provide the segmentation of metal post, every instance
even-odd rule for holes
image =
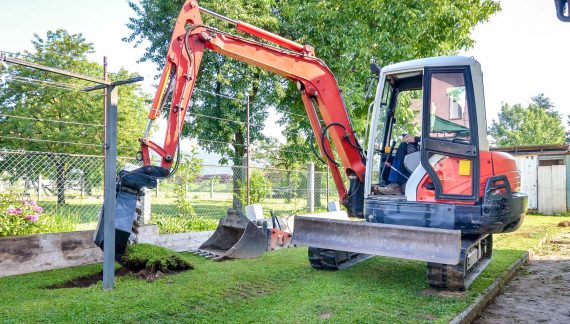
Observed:
[[[210,199],[213,199],[214,187],[214,179],[212,178],[210,178]]]
[[[246,189],[247,205],[251,205],[250,198],[251,183],[250,178],[250,165],[251,161],[250,156],[250,119],[250,97],[248,93],[247,97],[246,116],[246,150],[247,154],[246,167]]]
[[[142,200],[143,210],[142,215],[143,213],[143,223],[148,225],[151,217],[151,205],[152,207],[150,191],[151,190],[144,188],[144,191],[145,195],[144,195]]]
[[[314,180],[315,175],[314,170],[314,162],[313,164],[312,162],[308,164],[307,183],[307,206],[308,212],[314,212],[314,199],[315,195],[314,188],[315,178]]]
[[[117,117],[118,89],[113,86],[108,86],[105,91],[106,92],[105,129],[104,160],[105,167],[104,178],[104,240],[105,244],[103,266],[103,289],[113,289],[115,280],[114,276],[115,260],[115,217],[116,195],[116,171],[117,149]]]
[[[113,85],[105,87],[104,94],[105,128],[104,137],[104,203],[104,238],[105,246],[110,247],[115,247],[115,228],[116,184],[117,137],[117,124],[118,114],[117,110],[118,100],[118,91]],[[103,289],[113,289],[115,281],[114,271],[115,265],[115,248],[104,248],[103,273]],[[107,57],[103,56],[103,75],[104,81],[108,82],[107,63]]]
[[[40,173],[38,176],[38,185],[37,200],[39,201],[41,198],[42,182],[42,176]]]
[[[327,164],[326,175],[326,196],[327,204],[329,201],[329,179],[330,173],[329,175],[330,169],[328,165]]]

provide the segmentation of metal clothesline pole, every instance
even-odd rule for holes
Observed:
[[[103,267],[103,288],[109,290],[114,287],[115,279],[114,269],[115,265],[115,230],[116,186],[117,141],[118,128],[117,126],[118,112],[118,91],[117,86],[130,83],[142,81],[144,77],[139,77],[113,82],[108,81],[107,74],[107,58],[104,56],[104,78],[103,80],[56,68],[29,62],[19,59],[7,57],[5,53],[0,53],[0,63],[4,62],[24,66],[95,83],[98,85],[82,89],[82,91],[86,92],[103,89],[105,90],[105,119],[104,144],[103,144],[104,156],[104,245],[111,248],[104,248]]]

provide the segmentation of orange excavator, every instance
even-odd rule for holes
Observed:
[[[375,255],[426,261],[429,284],[434,287],[456,290],[465,289],[490,262],[492,251],[492,234],[515,231],[521,224],[527,208],[527,196],[519,191],[520,177],[514,158],[505,153],[489,151],[481,66],[475,59],[467,57],[434,57],[393,64],[381,68],[372,63],[371,71],[378,84],[368,127],[368,143],[366,151],[360,144],[354,132],[336,79],[324,62],[316,57],[313,47],[300,44],[243,22],[234,20],[200,7],[196,0],[189,0],[183,6],[175,25],[164,68],[149,116],[149,123],[142,138],[140,156],[145,166],[133,171],[120,171],[117,185],[116,246],[117,259],[123,254],[131,236],[137,202],[144,187],[153,188],[157,180],[171,175],[177,168],[180,157],[180,134],[198,75],[204,50],[209,50],[277,74],[296,83],[322,157],[330,169],[342,204],[350,215],[365,219],[357,221],[310,217],[295,217],[293,243],[309,246],[309,261],[314,268],[329,270],[342,269]],[[406,152],[404,160],[398,162],[398,153],[407,143],[402,140],[402,121],[397,118],[399,109],[413,109],[422,132],[413,141],[414,150]],[[166,103],[170,100],[165,142],[162,146],[148,139],[152,124]],[[246,38],[203,25],[200,13],[209,14],[235,26],[238,31],[265,41]],[[248,224],[246,220],[225,221],[223,226],[227,235],[236,237],[225,246],[231,250],[233,242],[243,238]],[[377,189],[388,185],[395,171],[405,178],[405,189],[395,195],[384,195]],[[414,107],[402,107],[405,96],[416,98]],[[104,247],[102,230],[97,230],[95,241],[99,246]],[[160,156],[160,165],[151,164],[151,151]],[[343,181],[342,172],[346,175],[347,183]],[[241,241],[240,246],[248,246],[247,242]]]

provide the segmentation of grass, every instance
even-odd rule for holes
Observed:
[[[166,248],[146,243],[130,245],[127,249],[125,254],[123,257],[123,261],[129,270],[138,270],[147,269],[151,271],[160,271],[165,272],[191,269],[192,267],[189,261],[182,257],[176,252]]]
[[[266,254],[255,260],[236,260],[217,263],[191,254],[182,255],[195,266],[195,270],[161,278],[151,284],[129,276],[119,278],[114,291],[102,291],[100,285],[90,287],[53,290],[43,289],[49,285],[60,284],[77,276],[93,274],[101,270],[100,264],[44,272],[0,279],[0,322],[225,322],[267,322],[274,321],[290,323],[317,322],[327,319],[336,322],[447,322],[464,309],[502,273],[528,249],[534,246],[544,235],[569,230],[556,227],[561,217],[528,216],[520,230],[514,233],[495,236],[495,248],[492,262],[463,297],[439,297],[422,293],[428,287],[425,277],[425,263],[378,257],[370,259],[346,270],[335,272],[315,271],[308,265],[306,248],[292,248]]]

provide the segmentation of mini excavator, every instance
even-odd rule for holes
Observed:
[[[310,46],[297,43],[244,22],[234,20],[200,7],[196,0],[189,0],[184,5],[176,21],[160,82],[149,115],[149,123],[141,139],[140,157],[145,165],[133,171],[120,171],[117,184],[116,251],[118,259],[123,254],[133,232],[132,227],[137,217],[137,202],[144,189],[156,187],[156,180],[170,176],[176,170],[180,157],[180,135],[205,49],[280,75],[296,84],[317,141],[319,151],[332,173],[340,201],[350,215],[364,219],[359,221],[297,216],[294,223],[293,244],[308,246],[309,262],[315,269],[340,270],[375,255],[426,261],[428,281],[432,287],[453,290],[465,290],[491,260],[493,234],[515,231],[522,223],[527,207],[527,196],[520,192],[520,176],[514,158],[508,154],[489,150],[486,121],[482,71],[479,63],[471,57],[452,56],[427,58],[392,64],[381,68],[375,64],[371,65],[372,75],[378,82],[370,116],[368,143],[366,151],[360,144],[354,132],[335,76]],[[402,142],[398,114],[405,96],[414,99],[414,110],[420,129],[417,151],[409,154],[404,164],[408,174],[404,192],[397,195],[380,195],[374,188],[387,184],[397,148]],[[170,100],[165,141],[162,146],[148,139],[152,124],[168,103],[167,96]],[[202,23],[201,13],[208,14],[235,26],[238,32],[254,37],[246,38],[207,26]],[[223,221],[225,232],[235,236],[234,242],[239,241],[249,224]],[[97,230],[95,241],[100,247],[104,246],[102,230]],[[151,164],[151,152],[160,156],[160,165]],[[233,243],[226,242],[226,249],[232,249]],[[241,240],[240,246],[248,247],[248,243]]]

